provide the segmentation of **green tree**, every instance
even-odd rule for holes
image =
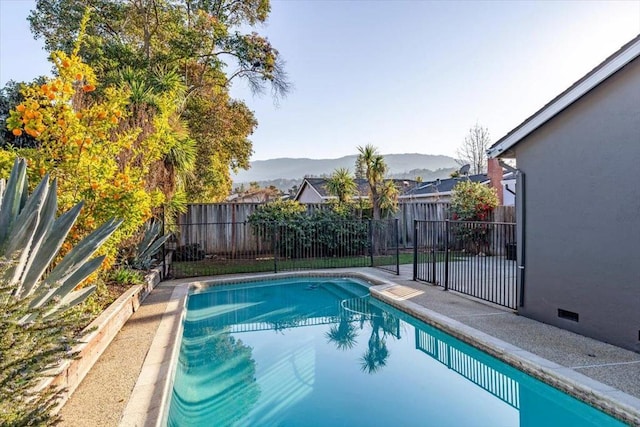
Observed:
[[[331,175],[327,181],[326,188],[330,195],[337,197],[339,204],[345,205],[351,202],[352,195],[356,194],[357,186],[355,181],[347,168],[337,168]]]
[[[119,0],[93,0],[90,5],[94,12],[92,21],[87,28],[88,41],[79,53],[90,64],[100,63],[105,74],[112,75],[125,66],[129,65],[137,69],[151,69],[157,65],[178,65],[183,70],[185,81],[193,91],[206,82],[205,77],[214,75],[226,66],[231,70],[228,78],[221,77],[220,84],[225,85],[236,77],[244,77],[256,91],[263,91],[266,83],[270,83],[275,95],[284,95],[289,89],[289,84],[278,52],[267,39],[254,32],[242,33],[241,29],[250,28],[266,22],[270,9],[270,0],[144,0],[123,2]],[[43,38],[48,51],[61,50],[69,53],[73,48],[73,36],[78,34],[86,5],[86,0],[37,0],[36,8],[28,17],[35,38]]]
[[[128,150],[118,156],[119,165],[123,170],[127,164],[146,169],[146,189],[150,192],[158,190],[163,194],[169,207],[167,214],[171,218],[173,213],[171,208],[177,200],[184,198],[186,176],[194,167],[197,153],[194,139],[188,133],[188,124],[178,113],[186,99],[186,87],[176,69],[168,66],[156,66],[148,73],[128,66],[119,72],[119,85],[129,93],[129,111],[120,126],[121,129],[139,129],[136,140]]]
[[[383,217],[386,217],[396,212],[398,208],[398,198],[399,192],[393,180],[387,180],[383,182],[380,188],[379,195],[379,204],[381,212]]]
[[[298,192],[299,188],[300,187],[296,184],[295,183],[292,187],[287,190],[287,194],[291,197],[295,197]]]
[[[209,88],[210,96],[191,97],[188,102],[188,107],[184,113],[184,117],[188,122],[192,137],[198,141],[197,150],[196,166],[191,177],[188,181],[187,190],[190,201],[199,203],[216,202],[222,202],[231,191],[232,185],[230,170],[236,172],[240,169],[248,169],[250,157],[252,153],[252,144],[248,137],[253,132],[257,125],[254,115],[244,103],[230,99],[227,93],[217,88]]]
[[[243,103],[229,100],[228,89],[234,79],[241,78],[248,82],[255,92],[262,92],[269,85],[275,97],[284,96],[290,88],[279,53],[268,40],[254,32],[241,32],[266,21],[270,8],[269,0],[145,0],[124,2],[119,0],[96,0],[91,2],[92,17],[84,30],[86,37],[79,51],[80,56],[96,69],[98,76],[107,83],[126,84],[131,91],[132,103],[144,106],[133,111],[131,119],[149,124],[145,137],[167,138],[175,143],[152,171],[150,185],[157,185],[167,196],[181,181],[177,165],[171,164],[172,160],[189,158],[180,149],[190,150],[189,140],[195,141],[197,167],[193,176],[187,179],[187,190],[190,195],[203,193],[202,199],[216,200],[230,191],[230,170],[247,167],[252,148],[248,137],[257,125],[253,116]],[[39,0],[29,18],[32,31],[37,38],[43,38],[49,52],[58,49],[68,52],[72,50],[71,36],[79,33],[85,8],[85,0]],[[172,89],[160,105],[156,103],[157,89],[163,90],[168,87]],[[120,70],[132,70],[136,78],[127,80]],[[169,78],[157,79],[159,71]],[[186,119],[189,125],[185,127],[180,118]],[[179,77],[180,85],[176,84],[175,74]],[[203,117],[218,119],[204,121]]]
[[[388,184],[386,184],[384,179],[388,169],[383,156],[378,153],[377,148],[372,145],[358,146],[359,154],[357,160],[357,169],[364,170],[364,177],[368,182],[371,201],[373,209],[373,220],[381,219],[383,211],[382,203],[385,207],[385,210],[390,211],[395,209],[393,201],[394,197],[394,192]],[[397,196],[397,189],[395,193]]]

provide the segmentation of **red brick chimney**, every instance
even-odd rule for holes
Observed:
[[[503,170],[499,163],[498,159],[494,158],[489,158],[488,163],[487,174],[490,180],[490,187],[495,188],[496,190],[499,201],[499,205],[503,205],[503,187],[501,182],[503,177]]]

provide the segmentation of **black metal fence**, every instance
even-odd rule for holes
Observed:
[[[414,221],[414,279],[428,282],[487,301],[513,309],[517,309],[516,262],[516,228],[514,223],[483,222],[446,220],[442,221],[418,221]]]
[[[400,255],[400,228],[398,219],[393,219],[389,220],[369,221],[371,237],[370,241],[371,251],[371,266],[377,267],[394,273],[399,275]]]
[[[266,222],[254,224],[247,222],[203,223],[179,224],[177,238],[171,245],[174,252],[169,274],[174,278],[240,273],[295,270],[376,266],[399,274],[398,220],[360,221],[318,221]]]

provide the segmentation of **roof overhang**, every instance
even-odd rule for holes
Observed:
[[[293,199],[293,200],[298,201],[303,192],[306,187],[310,188],[320,199],[320,200],[325,201],[332,198],[332,196],[324,196],[320,194],[320,193],[314,185],[305,178],[304,178],[302,183]]]
[[[566,108],[640,55],[640,35],[631,41],[576,83],[501,139],[488,149],[487,153],[489,157],[498,157]]]

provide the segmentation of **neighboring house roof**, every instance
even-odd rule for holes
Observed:
[[[632,61],[640,56],[640,34],[629,42],[562,93],[490,147],[488,151],[489,157],[496,157],[504,153],[523,139],[528,135],[548,121]]]
[[[266,202],[270,200],[278,198],[274,194],[272,190],[268,189],[260,189],[258,190],[241,194],[234,193],[227,197],[225,201],[232,203],[261,203]]]
[[[479,174],[475,175],[465,176],[454,178],[441,179],[422,183],[401,195],[401,198],[428,197],[431,196],[448,195],[459,182],[468,180],[472,182],[477,182],[482,183],[489,182],[489,177],[485,174]]]
[[[304,178],[303,182],[299,187],[297,192],[293,200],[298,200],[303,192],[308,189],[316,193],[320,199],[330,198],[326,190],[326,178]]]
[[[324,201],[336,197],[329,194],[326,187],[329,178],[304,178],[303,182],[300,186],[295,196],[294,200],[299,200],[300,196],[307,188],[314,192]],[[414,188],[418,183],[413,180],[393,179],[392,180],[401,195],[405,193],[409,189]],[[357,188],[357,197],[368,197],[369,187],[367,180],[365,179],[356,178],[355,181]]]

